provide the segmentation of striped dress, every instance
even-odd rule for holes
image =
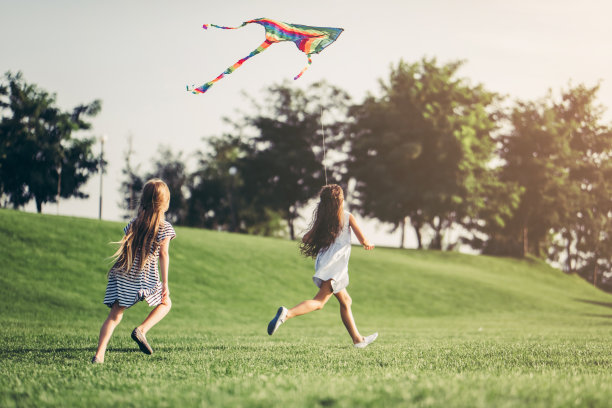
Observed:
[[[158,261],[160,245],[163,240],[169,237],[172,239],[177,235],[169,222],[165,221],[159,228],[155,242],[150,249],[147,263],[143,269],[138,271],[140,264],[140,256],[137,252],[131,272],[127,275],[116,270],[114,266],[109,273],[108,282],[103,303],[110,307],[118,300],[119,306],[130,307],[139,301],[146,300],[149,306],[156,306],[160,304],[162,299],[162,284],[159,277],[158,266]],[[133,220],[124,228],[124,234],[128,232]]]

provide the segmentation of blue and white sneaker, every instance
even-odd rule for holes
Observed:
[[[270,335],[274,334],[278,328],[285,320],[288,312],[287,308],[281,306],[278,310],[276,315],[270,322],[267,329],[267,333]]]
[[[378,334],[377,332],[373,334],[366,337],[364,337],[364,339],[362,342],[354,344],[354,347],[357,348],[363,348],[367,347],[370,343],[374,342],[378,336]]]

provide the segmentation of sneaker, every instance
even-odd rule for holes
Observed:
[[[92,364],[102,364],[103,362],[99,360],[96,356],[94,356],[91,361]]]
[[[270,322],[267,329],[267,333],[270,335],[274,334],[275,332],[281,324],[285,321],[288,311],[288,309],[284,307],[280,307],[278,310],[276,315]]]
[[[133,331],[131,335],[131,338],[137,343],[139,347],[142,352],[149,355],[153,353],[152,349],[148,343],[145,336],[142,332],[137,326]]]
[[[367,347],[370,343],[374,342],[378,336],[378,332],[373,334],[363,338],[365,339],[362,342],[354,344],[354,347],[357,348],[363,348]]]

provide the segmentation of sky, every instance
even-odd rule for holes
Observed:
[[[160,146],[168,146],[175,152],[182,152],[189,165],[195,152],[205,147],[204,140],[230,130],[225,121],[251,109],[246,93],[255,99],[269,86],[288,79],[292,86],[304,88],[322,79],[347,91],[355,103],[379,89],[379,81],[388,77],[390,66],[402,60],[413,62],[434,56],[441,63],[464,59],[465,63],[458,75],[514,100],[542,98],[549,89],[557,93],[571,84],[600,85],[598,101],[608,109],[604,119],[610,122],[612,102],[612,54],[610,50],[612,2],[601,0],[516,0],[512,2],[495,0],[353,0],[269,1],[241,0],[218,2],[209,1],[109,0],[0,0],[0,73],[22,71],[25,80],[57,95],[57,105],[68,110],[79,104],[102,99],[102,112],[92,120],[93,129],[82,136],[108,137],[103,150],[109,163],[103,182],[103,220],[121,220],[119,189],[128,135],[132,137],[135,151],[133,161],[145,172]],[[299,24],[345,28],[336,42],[312,58],[314,62],[298,81],[291,80],[306,65],[306,56],[291,43],[275,44],[212,87],[205,95],[187,93],[185,85],[200,85],[216,77],[229,66],[255,49],[264,39],[264,28],[253,23],[238,30],[201,29],[204,23],[235,27],[244,21],[262,17]],[[44,205],[43,213],[98,218],[100,176],[94,176],[84,188],[91,198]],[[366,235],[375,245],[398,245],[399,233],[389,233],[389,226],[358,218]],[[412,232],[407,230],[406,246],[416,245]],[[25,210],[35,211],[30,204]]]

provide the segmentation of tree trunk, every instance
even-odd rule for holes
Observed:
[[[423,249],[422,240],[422,236],[420,230],[422,227],[422,223],[416,221],[417,217],[410,216],[410,221],[415,233],[417,241],[417,249],[421,250]]]
[[[528,253],[528,228],[529,227],[525,226],[523,228],[523,257],[525,257]]]
[[[435,232],[433,240],[431,241],[430,248],[433,249],[441,250],[442,248],[442,236],[441,232],[442,228],[442,220],[440,219],[439,218],[438,225],[436,225],[435,220],[431,223],[431,225]]]
[[[295,239],[294,226],[292,215],[292,214],[289,213],[287,217],[288,227],[289,227],[290,239],[293,240]]]
[[[421,250],[423,249],[422,240],[422,236],[420,231],[420,227],[416,228],[415,227],[415,231],[417,242],[417,249]]]
[[[570,248],[571,244],[571,239],[569,238],[567,239],[566,252],[566,257],[567,255],[566,264],[566,271],[567,273],[571,273],[573,272],[572,267],[571,252]]]
[[[37,212],[40,213],[42,212],[42,201],[41,201],[37,198],[35,199],[36,203]]]

